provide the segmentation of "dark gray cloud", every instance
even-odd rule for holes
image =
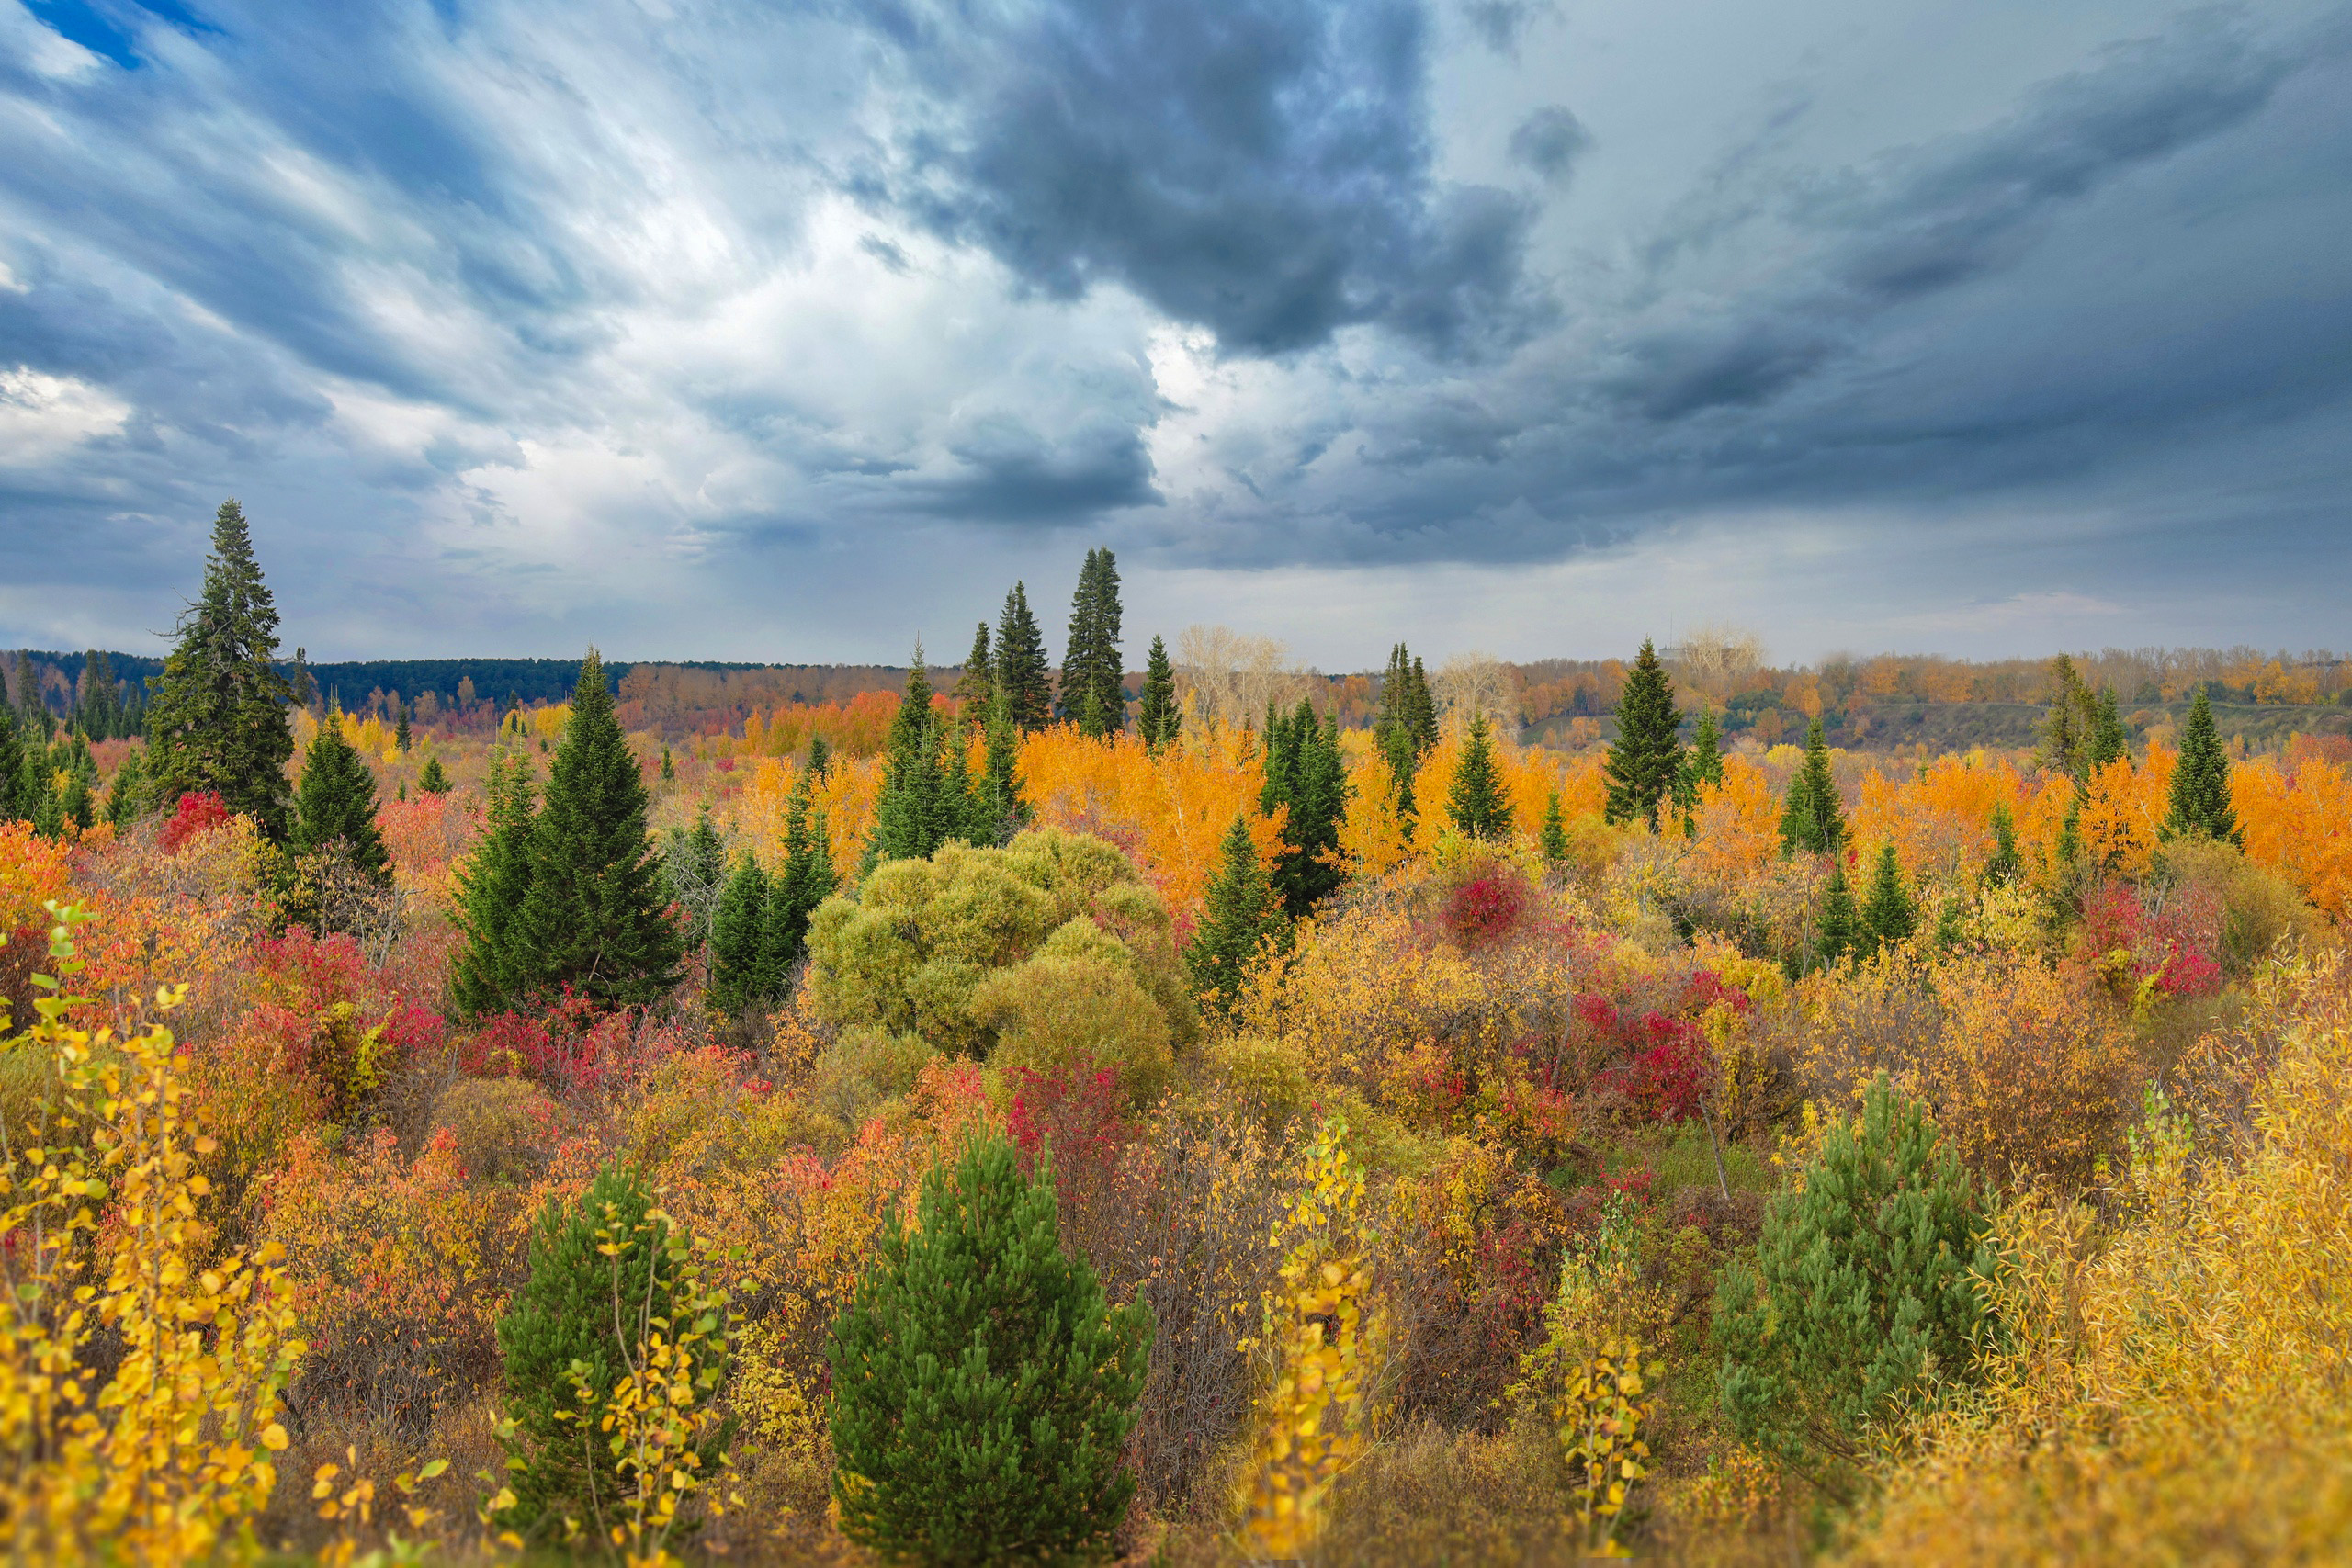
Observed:
[[[1075,529],[1118,544],[1138,596],[1159,570],[1249,596],[1279,577],[1300,605],[1381,572],[1464,597],[1703,536],[1761,600],[1838,606],[1790,586],[1833,525],[1869,537],[1889,599],[1953,593],[1977,607],[1915,622],[2016,636],[2038,607],[2217,601],[2243,618],[2340,615],[2317,587],[2352,570],[2342,511],[2352,435],[2352,14],[2337,0],[2145,17],[2059,6],[1972,55],[1841,54],[1909,27],[1994,28],[1938,0],[1826,0],[1695,33],[1670,9],[1401,0],[837,0],[802,8],[727,0],[657,17],[628,0],[129,6],[0,0],[0,646],[166,625],[221,493],[243,497],[290,603],[322,604],[353,651],[566,646],[618,626],[685,654],[786,621],[850,640],[796,654],[893,654],[909,604],[1061,560]],[[2007,583],[2028,552],[2060,585]]]
[[[1031,286],[1065,299],[1102,283],[1123,284],[1176,320],[1210,327],[1229,353],[1278,354],[1315,346],[1349,323],[1382,321],[1442,351],[1510,337],[1524,319],[1517,287],[1528,209],[1500,190],[1445,190],[1434,180],[1424,103],[1430,36],[1420,7],[1402,0],[1242,0],[1213,6],[1181,0],[1052,0],[1033,7],[957,17],[965,25],[907,28],[899,11],[887,12],[892,34],[912,37],[912,67],[941,94],[912,117],[893,168],[874,173],[870,187],[945,237],[984,246]]]
[[[1560,181],[1567,178],[1577,159],[1590,147],[1591,135],[1569,109],[1556,105],[1540,108],[1521,121],[1510,139],[1510,153],[1517,161],[1548,180]]]

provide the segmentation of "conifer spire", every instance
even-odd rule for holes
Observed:
[[[1178,704],[1172,670],[1161,637],[1154,636],[1149,652],[1138,710],[1138,732],[1148,749],[1156,751],[1177,739],[1181,728],[1182,716]]]
[[[1816,716],[1808,727],[1804,760],[1788,790],[1781,829],[1784,853],[1826,853],[1840,848],[1846,837],[1842,804],[1831,772],[1822,721]]]
[[[1237,1002],[1246,976],[1267,943],[1279,942],[1286,928],[1276,892],[1258,854],[1245,815],[1237,816],[1223,842],[1218,871],[1207,892],[1205,918],[1184,954],[1198,991],[1211,1010],[1228,1014]]]
[[[592,647],[581,669],[564,732],[530,836],[530,886],[511,937],[516,974],[527,993],[551,998],[565,989],[600,1007],[649,1005],[678,983],[684,943],[670,920],[646,821],[649,800],[640,768],[616,720],[601,659]]]
[[[2167,815],[2159,833],[2165,840],[2199,833],[2220,841],[2241,841],[2230,791],[2230,761],[2217,731],[2207,693],[2201,686],[2195,694],[2182,731],[2182,743],[2170,787]]]
[[[1052,718],[1052,684],[1044,643],[1027,599],[1024,583],[1018,581],[1008,593],[1000,620],[994,651],[996,675],[1007,690],[1012,721],[1018,729],[1027,733],[1046,727]]]
[[[1658,830],[1660,811],[1680,778],[1684,756],[1678,736],[1679,716],[1675,705],[1671,682],[1650,640],[1645,640],[1623,685],[1616,712],[1618,737],[1608,751],[1603,768],[1608,781],[1604,817],[1611,823],[1645,821],[1652,832]]]
[[[331,714],[308,747],[296,799],[296,813],[288,842],[298,855],[341,852],[358,873],[379,886],[389,886],[391,879],[389,857],[375,819],[378,805],[376,782],[370,767],[344,736],[340,714]]]
[[[166,802],[190,793],[218,793],[231,810],[251,817],[272,840],[284,840],[288,823],[285,768],[295,750],[286,711],[292,689],[276,671],[277,613],[254,552],[248,525],[234,499],[223,502],[216,516],[201,595],[180,618],[177,645],[167,658],[148,711],[151,773]]]
[[[1511,818],[1496,764],[1489,721],[1482,711],[1472,718],[1451,784],[1448,799],[1448,818],[1454,829],[1472,839],[1502,839],[1510,833]]]

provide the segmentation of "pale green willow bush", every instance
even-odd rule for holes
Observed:
[[[1002,850],[948,845],[929,859],[885,862],[851,895],[837,896],[820,907],[809,926],[810,994],[819,1019],[836,1027],[918,1036],[942,1050],[1046,1072],[1091,1063],[1118,1068],[1123,1087],[1140,1104],[1166,1083],[1176,1052],[1199,1037],[1200,1020],[1175,948],[1172,919],[1163,900],[1117,848],[1089,836],[1042,829],[1023,834]]]

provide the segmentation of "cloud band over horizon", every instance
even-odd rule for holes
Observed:
[[[243,499],[294,640],[322,657],[567,652],[593,638],[619,657],[900,660],[915,635],[956,647],[1016,576],[1052,606],[1093,543],[1119,551],[1132,637],[1211,619],[1272,632],[1329,668],[1373,665],[1391,639],[1521,656],[1604,653],[1711,618],[1747,622],[1788,657],[1890,647],[1983,654],[2108,643],[2340,643],[2352,565],[2352,8],[2325,5],[2183,10],[1810,0],[1767,15],[1702,6],[1328,0],[712,3],[421,0],[342,6],[0,0],[0,640],[142,648],[192,588],[220,497]]]

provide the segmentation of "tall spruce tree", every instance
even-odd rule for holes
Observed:
[[[1917,907],[1901,874],[1893,842],[1880,845],[1870,891],[1860,911],[1860,948],[1866,957],[1888,944],[1897,945],[1909,940],[1917,927]]]
[[[996,684],[989,626],[984,620],[977,624],[975,638],[952,694],[958,703],[960,711],[967,715],[982,711],[991,699]]]
[[[1064,716],[1078,722],[1090,736],[1114,733],[1125,728],[1125,701],[1119,646],[1122,615],[1114,552],[1104,547],[1089,551],[1073,600],[1061,685]]]
[[[766,907],[763,958],[774,989],[781,994],[791,970],[803,955],[810,917],[818,907],[835,891],[836,884],[825,818],[812,798],[811,775],[803,773],[787,801],[784,863]]]
[[[1420,661],[1401,642],[1394,645],[1383,680],[1380,706],[1374,728],[1375,745],[1388,767],[1394,784],[1398,814],[1408,819],[1416,815],[1415,782],[1421,758],[1437,743],[1436,706]]]
[[[1178,703],[1172,669],[1160,637],[1153,637],[1140,697],[1137,723],[1138,732],[1148,749],[1155,752],[1177,739],[1181,730],[1182,714]]]
[[[448,793],[452,785],[437,755],[428,755],[420,772],[418,785],[421,792],[427,795],[437,795]]]
[[[1279,898],[1250,836],[1246,814],[1237,817],[1222,845],[1218,870],[1207,891],[1205,917],[1184,954],[1196,987],[1212,1010],[1230,1014],[1251,967],[1268,943],[1278,943],[1287,930]]]
[[[683,940],[688,950],[701,953],[707,965],[711,922],[718,900],[723,894],[727,873],[727,847],[712,816],[708,799],[700,802],[692,829],[672,829],[663,853],[663,876],[672,898],[682,907],[686,921]]]
[[[391,882],[390,859],[376,822],[378,804],[376,780],[368,765],[344,736],[340,715],[331,714],[307,748],[288,844],[299,854],[340,853],[366,879],[385,887]]]
[[[2052,696],[2042,727],[2036,759],[2045,770],[2066,774],[2077,786],[2078,793],[2086,788],[2099,740],[2100,722],[2098,700],[2070,657],[2061,654],[2052,659],[2046,669]]]
[[[985,739],[984,767],[978,792],[986,819],[994,825],[990,836],[980,842],[1001,846],[1028,823],[1031,814],[1017,775],[1018,737],[1005,689],[1001,681],[989,705]]]
[[[1261,812],[1269,815],[1277,805],[1287,807],[1282,849],[1271,877],[1289,916],[1299,919],[1339,886],[1343,876],[1337,862],[1340,827],[1345,813],[1348,787],[1334,720],[1318,723],[1310,702],[1303,698],[1289,717],[1269,715],[1266,783],[1261,790]]]
[[[932,691],[919,642],[905,694],[888,731],[884,772],[869,853],[873,860],[923,859],[934,852],[961,825],[960,812],[953,824],[944,819],[941,728],[932,704]]]
[[[1783,853],[1828,853],[1842,846],[1846,836],[1841,800],[1832,775],[1822,722],[1817,716],[1809,724],[1803,761],[1788,789],[1781,827]]]
[[[295,749],[286,712],[292,690],[276,670],[277,612],[254,554],[248,526],[237,502],[224,501],[216,517],[201,595],[180,618],[175,647],[166,659],[147,711],[151,774],[166,802],[190,793],[217,792],[231,810],[250,817],[274,842],[286,835],[288,792],[284,770]]]
[[[1145,1380],[1153,1326],[1147,1306],[1110,1307],[1091,1265],[1062,1244],[1049,1156],[1025,1175],[1011,1140],[984,1133],[923,1178],[912,1230],[888,1217],[872,1265],[831,1327],[833,1493],[843,1534],[888,1560],[941,1564],[1080,1563],[1104,1558],[1136,1485],[1122,1459]]]
[[[452,996],[461,1015],[472,1018],[510,1010],[519,1000],[520,978],[513,958],[514,931],[531,884],[530,840],[535,814],[535,786],[527,759],[493,753],[489,773],[487,822],[484,834],[458,870],[457,922],[466,940],[452,968]]]
[[[413,733],[411,724],[411,707],[405,703],[401,703],[397,708],[397,717],[394,739],[396,747],[401,753],[410,750],[413,743]]]
[[[650,1005],[678,983],[684,945],[666,910],[661,870],[647,828],[648,797],[641,771],[616,720],[601,659],[592,647],[575,685],[569,717],[530,835],[530,886],[511,936],[517,972],[528,992],[550,998],[567,990],[598,1007]]]
[[[1603,817],[1611,823],[1645,822],[1653,832],[1659,829],[1661,809],[1673,792],[1683,770],[1683,751],[1678,736],[1679,720],[1671,682],[1650,640],[1645,639],[1623,688],[1616,711],[1619,736],[1608,750],[1603,767],[1608,785]]]
[[[2160,837],[2169,840],[2187,835],[2202,835],[2220,841],[2239,842],[2242,836],[2234,815],[2230,788],[2230,763],[2226,750],[2217,732],[2206,690],[2198,689],[2182,729],[2181,750],[2171,782],[2167,814],[2160,829]]]
[[[811,778],[821,780],[828,776],[831,761],[831,750],[823,736],[818,735],[811,738],[806,772]]]
[[[2123,760],[2129,754],[2130,732],[2120,713],[2118,696],[2111,684],[2101,687],[2092,709],[2092,725],[2085,756],[2086,778],[2111,763]]]
[[[126,734],[119,686],[109,655],[101,649],[86,650],[77,687],[76,720],[79,729],[91,739],[106,740]]]
[[[1024,582],[1017,581],[1008,594],[1000,619],[995,646],[996,675],[1006,688],[1012,721],[1018,729],[1027,733],[1046,727],[1052,718],[1052,682],[1045,646],[1026,595]]]
[[[1512,818],[1503,793],[1494,753],[1490,723],[1483,711],[1472,717],[1452,781],[1448,799],[1448,818],[1454,829],[1474,840],[1496,840],[1510,836]]]

